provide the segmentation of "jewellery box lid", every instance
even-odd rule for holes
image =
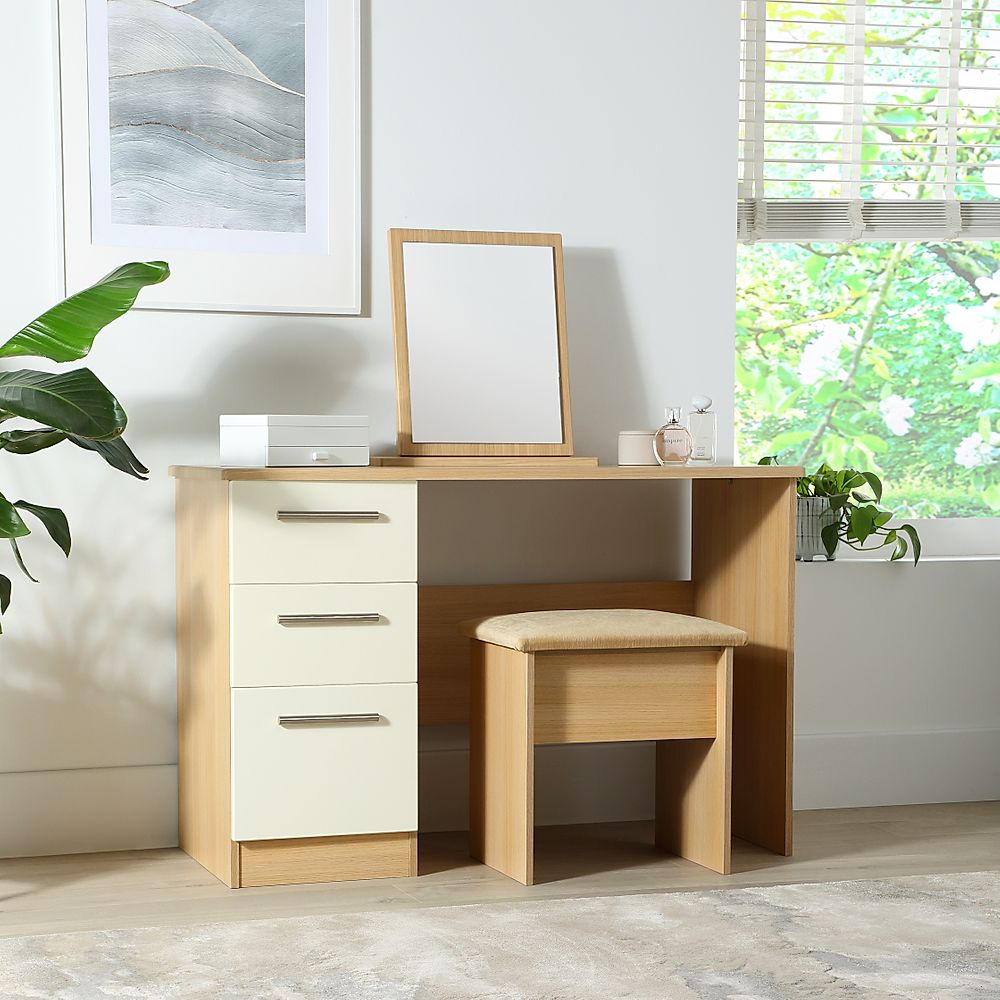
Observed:
[[[354,415],[299,415],[242,414],[238,415],[220,415],[220,426],[284,426],[307,427],[366,427],[370,424],[368,416]]]

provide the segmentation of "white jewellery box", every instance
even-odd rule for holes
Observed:
[[[220,462],[223,467],[369,466],[370,462],[369,441],[369,420],[366,416],[299,415],[221,415],[220,420]]]

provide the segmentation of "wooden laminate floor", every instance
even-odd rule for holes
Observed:
[[[540,883],[528,889],[467,858],[465,834],[429,834],[420,839],[420,875],[416,878],[235,890],[227,889],[182,852],[173,849],[21,859],[0,860],[0,937],[76,930],[169,925],[545,898],[597,896],[771,884],[867,879],[899,875],[1000,870],[1000,802],[861,808],[796,813],[796,855],[785,860],[737,841],[733,853],[734,875],[722,877],[688,862],[653,851],[650,823],[630,823],[538,829],[536,836],[536,877]]]

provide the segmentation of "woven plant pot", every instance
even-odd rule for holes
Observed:
[[[822,537],[822,529],[828,525],[837,523],[839,515],[830,509],[828,497],[797,497],[796,560],[811,561],[817,557],[828,559],[836,559],[836,551],[832,557],[827,556]]]

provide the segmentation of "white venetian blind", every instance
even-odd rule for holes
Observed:
[[[739,236],[741,240],[1000,239],[1000,0],[743,0],[739,209]]]

